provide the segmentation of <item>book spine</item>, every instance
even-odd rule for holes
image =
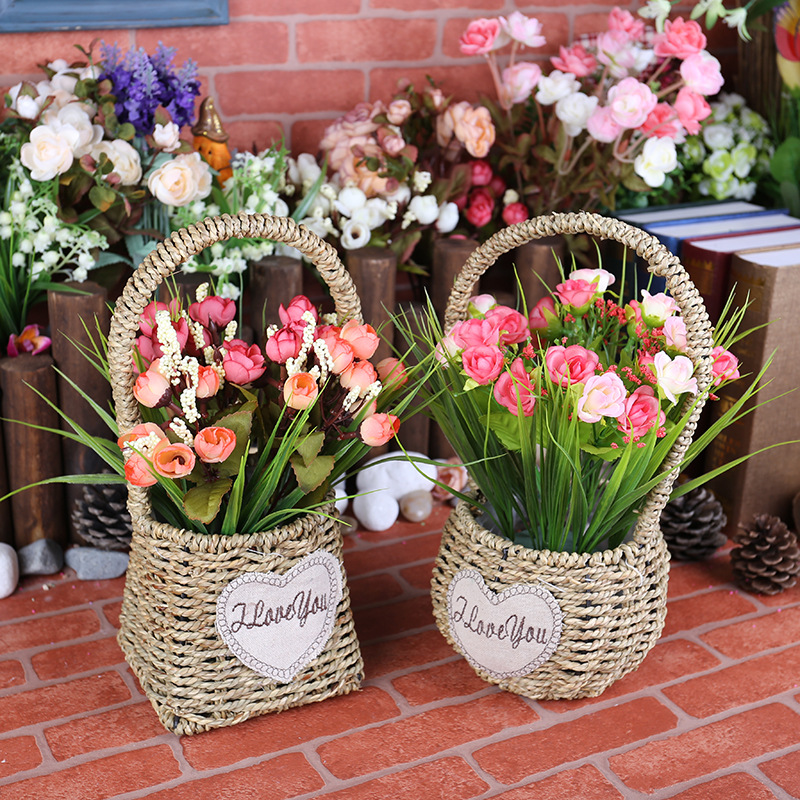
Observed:
[[[687,240],[683,245],[681,251],[681,261],[689,276],[701,295],[712,323],[716,324],[724,303],[732,253],[711,251]]]

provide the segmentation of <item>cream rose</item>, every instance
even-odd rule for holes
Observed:
[[[173,152],[180,144],[180,129],[174,122],[170,122],[165,125],[159,124],[155,125],[153,133],[153,139],[157,147],[166,152]]]
[[[207,166],[202,162],[199,153],[178,155],[150,174],[148,178],[148,189],[160,202],[170,206],[185,206],[198,199],[202,199],[210,193],[211,185],[211,177]]]
[[[57,119],[63,125],[71,125],[78,133],[78,141],[73,150],[73,155],[77,158],[92,152],[93,147],[103,140],[103,128],[99,125],[94,125],[89,115],[84,107],[77,103],[69,103],[58,111]]]
[[[74,160],[74,149],[79,140],[79,133],[72,126],[64,125],[55,122],[49,125],[41,125],[34,128],[31,133],[29,142],[22,145],[20,156],[22,164],[31,171],[31,177],[37,181],[47,181],[69,170]]]
[[[127,142],[118,139],[111,141],[103,141],[93,147],[92,156],[96,161],[103,152],[113,164],[113,172],[119,176],[121,185],[137,185],[142,179],[142,170],[139,153]]]

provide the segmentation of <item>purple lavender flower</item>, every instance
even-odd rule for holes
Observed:
[[[123,57],[117,45],[101,44],[101,65],[103,69],[102,79],[111,79],[113,93],[116,99],[115,111],[120,123],[128,122],[133,125],[137,133],[143,136],[151,133],[154,126],[153,117],[158,106],[165,107],[178,127],[190,124],[193,120],[195,99],[200,91],[196,63],[188,59],[178,71],[172,66],[176,48],[169,48],[160,43],[152,57],[142,48],[130,51]]]

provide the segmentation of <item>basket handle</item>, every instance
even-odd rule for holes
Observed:
[[[235,216],[224,215],[207,219],[173,233],[148,254],[128,281],[121,296],[117,301],[111,323],[108,345],[109,372],[120,434],[125,433],[141,422],[139,408],[132,391],[136,376],[133,354],[133,348],[139,329],[140,316],[158,286],[184,262],[214,243],[236,238],[260,238],[283,243],[296,248],[314,264],[330,290],[339,319],[352,318],[362,322],[360,302],[354,284],[333,247],[290,218],[241,213]]]
[[[711,352],[713,345],[711,324],[700,294],[678,259],[655,237],[636,227],[615,219],[587,212],[542,215],[501,229],[471,253],[454,283],[445,312],[445,331],[449,331],[455,323],[466,318],[468,303],[474,284],[501,255],[532,240],[563,234],[586,233],[604,239],[611,239],[621,243],[647,261],[649,272],[666,279],[667,288],[679,307],[687,329],[687,355],[694,363],[699,392],[703,392],[710,386],[712,378]],[[650,494],[641,514],[642,519],[658,519],[659,513],[666,503],[679,470],[674,469]],[[690,443],[704,404],[702,399],[697,405],[684,430],[665,459],[665,467],[677,467]]]

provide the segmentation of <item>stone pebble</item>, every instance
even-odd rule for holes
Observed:
[[[128,554],[114,551],[106,551],[89,547],[72,547],[65,552],[65,560],[67,565],[75,570],[80,580],[102,580],[115,578],[124,574],[128,565]]]
[[[19,566],[18,557],[15,549],[11,545],[4,543],[0,543],[0,598],[4,598],[10,596],[15,590],[19,581]]]

